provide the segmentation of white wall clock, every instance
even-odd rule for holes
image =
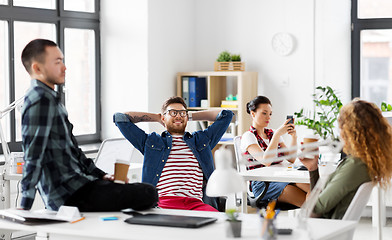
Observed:
[[[286,56],[290,54],[294,50],[295,44],[294,38],[291,34],[284,32],[279,32],[281,33],[277,33],[273,36],[271,44],[272,44],[272,49],[278,54],[282,56]]]

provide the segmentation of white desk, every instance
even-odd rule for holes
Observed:
[[[73,224],[67,223],[59,223],[31,226],[15,223],[4,220],[0,220],[0,228],[5,229],[34,231],[39,232],[41,237],[46,235],[51,239],[141,239],[145,240],[168,239],[213,239],[226,239],[224,222],[226,218],[224,213],[191,211],[154,209],[147,212],[170,214],[177,214],[193,216],[209,216],[218,218],[217,222],[200,228],[194,229],[153,226],[125,224],[124,220],[130,216],[120,213],[85,213],[85,220]],[[317,219],[308,219],[308,226],[311,230],[312,239],[326,240],[327,239],[347,239],[345,235],[350,233],[356,228],[356,222],[348,221]],[[244,214],[240,216],[243,221],[242,228],[242,239],[260,239],[261,219],[255,214]],[[278,215],[277,222],[278,227],[294,229],[292,235],[279,235],[279,239],[310,239],[308,232],[295,228],[296,223],[296,219],[286,217]],[[98,217],[106,214],[116,215],[121,218],[116,221],[100,221]]]
[[[240,173],[246,181],[263,181],[284,182],[309,183],[309,175],[308,171],[303,171],[292,169],[288,163],[282,163],[284,164],[279,164],[247,171],[241,172]],[[386,223],[385,209],[386,210],[384,197],[382,188],[381,190],[379,186],[376,186],[376,194],[372,196],[376,199],[373,201],[372,212],[372,218],[373,226],[377,227],[378,239],[382,239],[382,228]],[[242,210],[243,214],[247,212],[247,192],[244,192],[241,198]]]
[[[268,167],[259,168],[252,170],[241,172],[240,173],[243,177],[245,181],[259,181],[282,182],[308,183],[310,180],[308,171],[303,171],[292,169],[291,165],[285,164],[279,164],[275,165],[272,165]],[[241,201],[242,207],[242,212],[247,213],[247,192],[243,192]]]

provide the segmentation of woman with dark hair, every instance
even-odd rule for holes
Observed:
[[[289,123],[290,119],[286,120],[276,131],[266,127],[269,125],[272,113],[272,105],[270,100],[264,96],[257,96],[247,104],[247,112],[252,116],[252,124],[249,131],[243,134],[241,138],[241,151],[251,155],[253,158],[248,160],[252,163],[247,167],[250,169],[265,167],[281,162],[282,161],[276,162],[271,161],[272,158],[279,157],[297,152],[296,151],[286,152],[282,152],[277,154],[276,150],[287,148],[282,138],[283,135],[287,133],[292,136],[291,146],[297,146],[297,139],[295,127],[294,123]],[[309,190],[309,184],[281,182],[272,182],[252,181],[251,184],[252,191],[257,198],[263,193],[262,200],[264,202],[268,202],[275,199],[279,202],[288,203],[300,207],[306,199],[306,195]],[[293,163],[296,158],[286,159]]]
[[[338,120],[340,131],[340,137],[344,142],[343,150],[348,156],[340,162],[335,172],[330,175],[323,190],[320,195],[313,210],[313,217],[318,217],[338,219],[342,219],[347,209],[360,185],[366,182],[371,181],[385,188],[389,185],[392,177],[392,127],[382,115],[380,110],[375,104],[365,101],[356,99],[341,108]],[[318,158],[317,156],[312,159],[301,159],[302,163],[308,168],[312,188],[319,179],[318,166]]]

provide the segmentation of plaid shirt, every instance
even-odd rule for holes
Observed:
[[[249,131],[253,133],[255,136],[258,142],[258,143],[263,150],[264,152],[268,147],[268,146],[262,138],[258,135],[257,130],[257,129],[252,126],[250,126],[250,130]],[[256,163],[256,165],[253,165],[247,166],[247,170],[250,170],[258,168],[264,167],[266,166],[262,164],[257,161],[256,159],[252,158],[248,158],[248,162],[252,163]],[[264,128],[264,132],[266,135],[269,141],[271,141],[274,133],[273,134],[273,130],[271,129]],[[284,156],[284,154],[282,153],[278,153],[278,157]],[[272,165],[279,163],[283,161],[280,161],[272,163]],[[276,148],[280,149],[281,147],[280,143],[278,143],[278,147]],[[245,154],[246,154],[250,155],[248,151],[247,150]]]
[[[86,157],[79,147],[72,133],[73,126],[68,119],[68,114],[65,108],[57,97],[57,93],[40,81],[33,79],[30,88],[26,94],[22,112],[22,145],[25,156],[25,162],[22,183],[22,195],[21,206],[25,209],[30,209],[34,200],[37,187],[47,209],[56,210],[77,190],[88,182],[104,177],[105,173],[96,167],[92,160]]]

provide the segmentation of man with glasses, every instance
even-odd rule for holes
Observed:
[[[157,187],[159,196],[159,201],[158,205],[162,208],[209,211],[216,211],[217,205],[210,199],[205,196],[203,187],[214,170],[214,164],[211,150],[215,147],[227,129],[233,116],[232,112],[228,110],[213,110],[194,112],[192,113],[187,111],[187,106],[181,97],[172,97],[164,102],[160,113],[130,112],[114,114],[114,121],[117,126],[125,137],[144,155],[142,182],[149,183]],[[148,134],[134,124],[139,122],[157,122],[162,124],[167,130],[160,134],[155,132]],[[187,124],[190,120],[205,121],[214,121],[214,123],[204,130],[191,133],[185,131]]]

